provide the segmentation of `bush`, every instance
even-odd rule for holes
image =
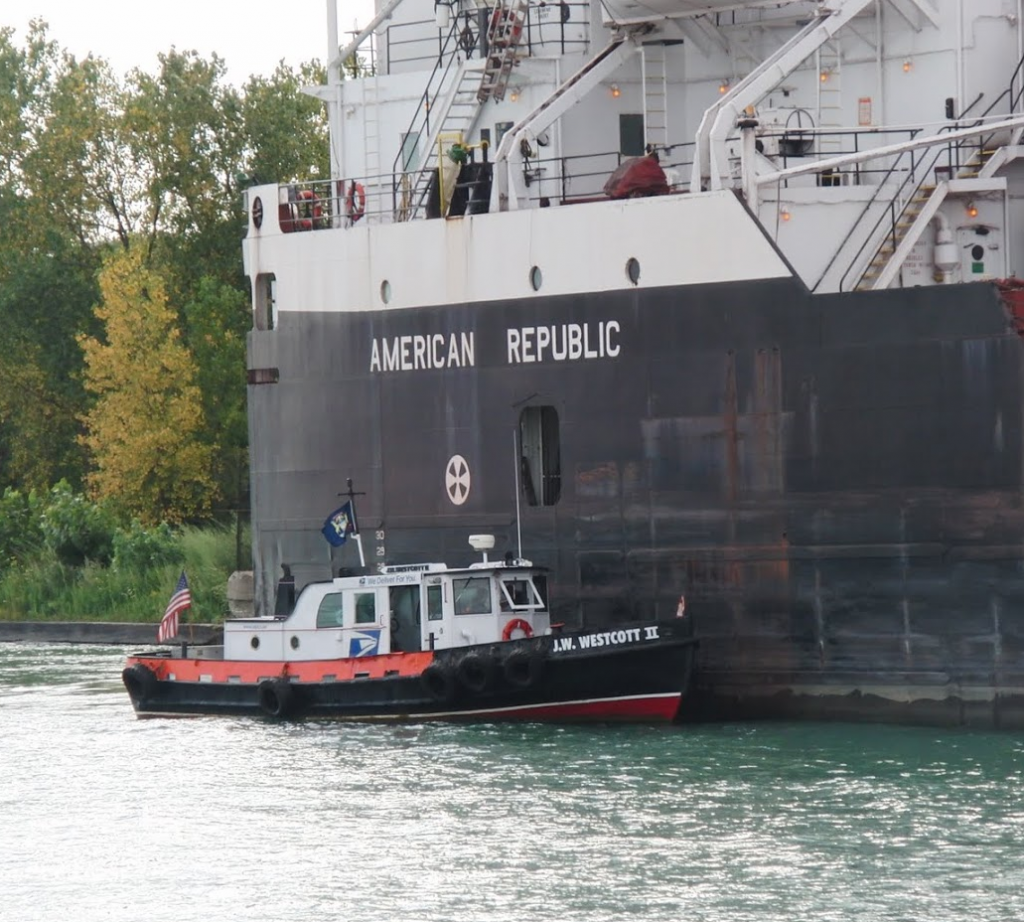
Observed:
[[[8,487],[0,498],[0,571],[13,562],[27,560],[42,547],[43,537],[40,525],[40,501],[35,491],[25,494]]]
[[[40,521],[40,525],[45,546],[53,552],[59,562],[68,566],[81,567],[88,561],[106,566],[110,563],[113,553],[113,541],[116,525],[113,515],[104,508],[73,492],[67,482],[63,480],[51,489],[48,503]]]
[[[164,523],[152,529],[145,529],[138,520],[133,520],[127,530],[118,529],[113,536],[113,566],[115,570],[141,572],[168,565],[180,565],[184,558],[180,543],[168,524]]]

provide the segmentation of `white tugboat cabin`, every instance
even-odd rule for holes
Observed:
[[[430,651],[501,642],[551,633],[544,571],[526,560],[509,556],[500,561],[489,561],[485,552],[494,546],[493,536],[476,535],[469,540],[475,549],[483,551],[484,559],[465,568],[449,569],[443,562],[383,567],[380,573],[338,577],[328,582],[311,583],[303,589],[292,612],[285,617],[261,617],[229,620],[224,627],[224,659],[247,661],[304,661],[375,656],[388,653]]]

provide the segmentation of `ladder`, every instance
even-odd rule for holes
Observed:
[[[668,139],[667,83],[666,48],[665,44],[644,44],[642,50],[641,64],[642,68],[644,116],[644,128],[647,145],[653,149],[667,147]]]
[[[363,111],[364,115],[363,140],[363,173],[365,177],[367,201],[364,206],[365,213],[372,215],[380,215],[383,209],[383,197],[380,140],[380,112],[379,79],[375,71],[373,75],[363,80]]]
[[[841,48],[838,36],[834,36],[818,48],[816,54],[818,69],[818,127],[824,129],[838,129],[844,126],[841,87]],[[842,153],[842,141],[839,133],[819,133],[818,154],[823,157],[830,157]]]
[[[518,49],[524,34],[529,0],[499,0],[490,18],[487,36],[487,57],[477,93],[477,99],[481,104],[492,98],[502,101],[513,68],[519,64],[520,56]]]

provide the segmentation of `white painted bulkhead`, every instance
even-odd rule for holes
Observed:
[[[684,195],[582,204],[574,206],[385,225],[364,225],[306,233],[281,234],[269,213],[258,231],[250,221],[245,270],[250,277],[272,272],[276,278],[279,310],[354,311],[461,303],[489,302],[532,295],[531,269],[538,266],[543,280],[538,293],[546,296],[633,288],[626,271],[629,258],[639,260],[639,285],[653,287],[787,277],[791,272],[732,191],[699,196]],[[249,190],[250,216],[255,198],[274,201],[276,186]],[[384,282],[388,282],[392,298],[386,305],[381,295]]]

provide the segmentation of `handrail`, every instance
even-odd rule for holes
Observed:
[[[403,138],[416,133],[417,139],[430,136],[430,114],[457,57],[456,53],[449,53],[449,46],[457,33],[461,36],[458,15],[452,19],[447,36],[441,41],[439,36],[439,49],[436,63],[421,95],[419,104],[414,112]],[[407,173],[407,164],[400,163],[406,151],[403,143],[400,147],[392,164],[392,177],[398,177],[392,180],[392,212],[397,214],[400,190],[402,183],[401,176]],[[442,72],[436,88],[431,96],[431,89],[438,72]],[[427,150],[425,157],[430,156]],[[467,25],[469,17],[466,13]]]

